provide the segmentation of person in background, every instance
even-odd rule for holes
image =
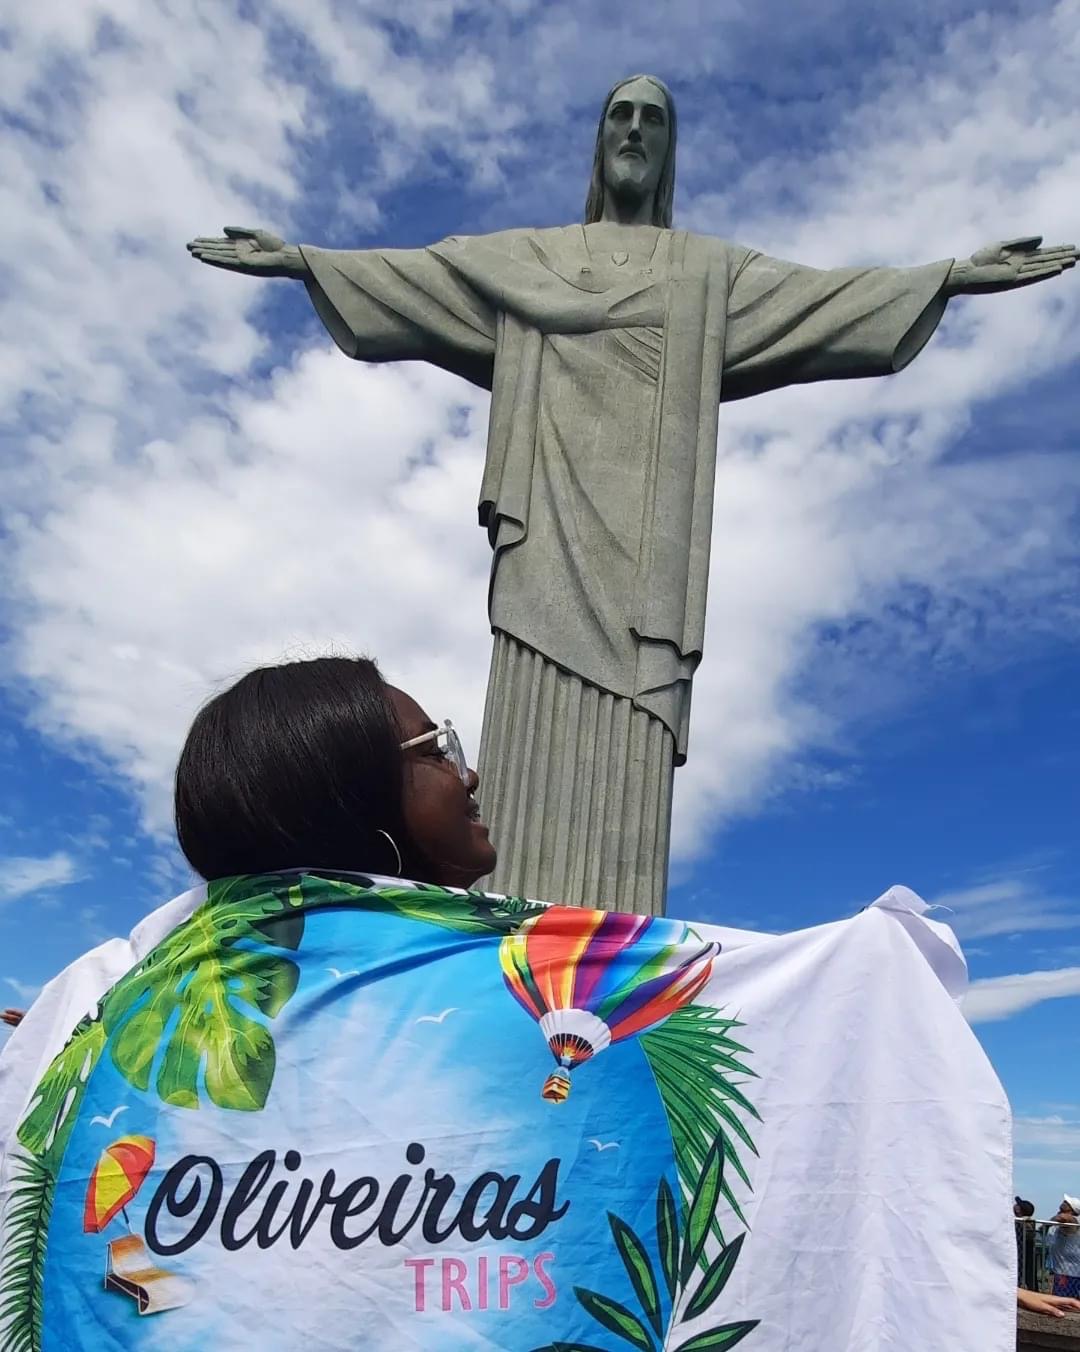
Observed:
[[[1035,1228],[1033,1220],[1035,1209],[1033,1202],[1016,1196],[1013,1209],[1017,1249],[1017,1281],[1020,1288],[1033,1290],[1037,1289],[1035,1256]]]
[[[1053,1295],[1065,1297],[1080,1298],[1080,1198],[1065,1195],[1057,1213],[1052,1219],[1052,1231],[1049,1241],[1049,1265],[1053,1273]]]
[[[0,1011],[0,1022],[13,1027],[17,1027],[22,1021],[25,1015],[25,1011],[9,1007]]]

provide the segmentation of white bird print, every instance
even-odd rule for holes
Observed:
[[[415,1020],[416,1024],[428,1022],[438,1024],[442,1024],[449,1015],[455,1012],[458,1012],[457,1007],[449,1007],[437,1015],[428,1015],[422,1016]]]
[[[91,1124],[101,1124],[111,1129],[118,1115],[127,1110],[127,1105],[120,1105],[115,1108],[108,1117],[99,1115],[95,1116],[91,1119]]]
[[[615,1148],[619,1148],[619,1143],[614,1141],[603,1143],[597,1138],[589,1138],[588,1143],[594,1146],[598,1152],[602,1152],[608,1149]]]
[[[327,970],[336,980],[342,980],[354,976],[360,975],[359,970],[342,971],[334,967],[328,967]]]

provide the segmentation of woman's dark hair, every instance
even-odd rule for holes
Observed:
[[[380,830],[390,833],[405,861],[411,854],[402,814],[402,738],[378,666],[366,658],[327,657],[253,670],[201,708],[192,725],[176,768],[175,817],[179,845],[192,867],[206,879],[300,867],[391,873],[398,872],[393,849]]]
[[[649,80],[664,96],[667,104],[669,132],[668,150],[655,195],[652,224],[667,229],[672,229],[676,158],[677,118],[675,102],[671,91],[663,81],[652,75],[636,74],[619,81],[609,92],[603,103],[598,125],[591,179],[585,207],[584,224],[592,224],[602,219],[605,198],[603,137],[605,120],[610,106],[618,92],[627,85],[639,79]]]

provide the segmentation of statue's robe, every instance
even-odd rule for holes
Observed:
[[[679,231],[599,224],[450,238],[426,249],[335,251],[303,246],[310,297],[328,330],[347,356],[370,362],[425,359],[492,391],[487,456],[478,512],[494,548],[488,608],[495,642],[481,753],[482,798],[501,858],[492,886],[556,902],[661,911],[667,865],[673,768],[685,759],[692,677],[702,655],[719,403],[799,382],[891,374],[916,356],[943,314],[950,261],[920,267],[817,270],[776,260],[739,246]],[[611,249],[625,238],[635,251]]]

